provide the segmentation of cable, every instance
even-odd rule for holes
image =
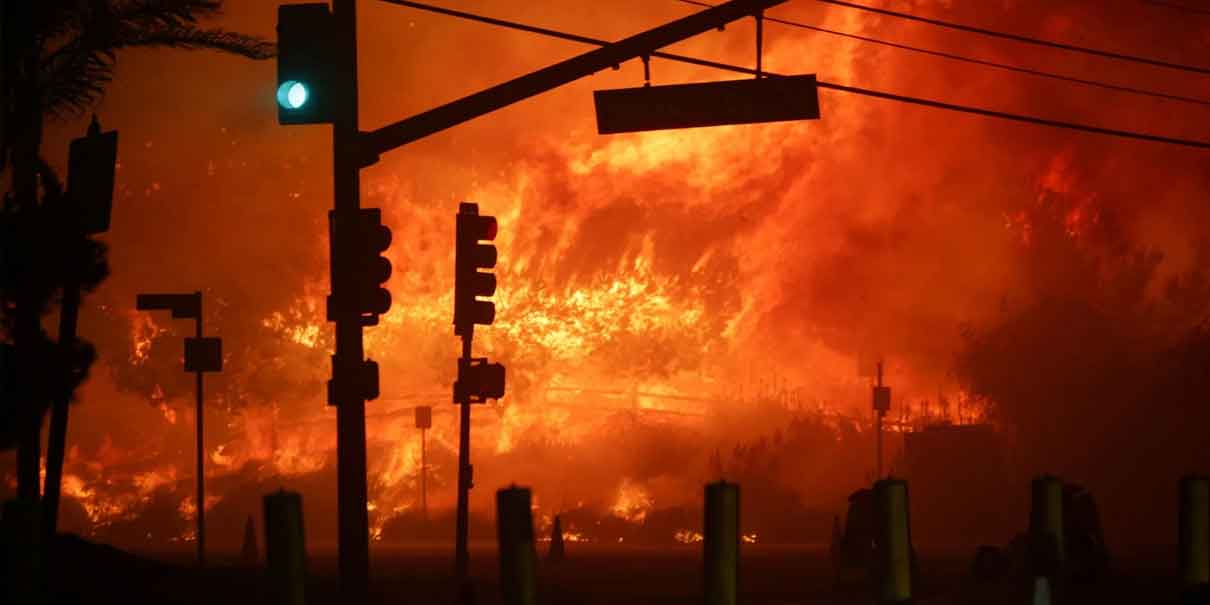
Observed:
[[[1210,10],[1199,8],[1189,6],[1172,2],[1168,2],[1160,0],[1141,0],[1146,4],[1185,11],[1205,15],[1210,15]]]
[[[817,87],[853,94],[982,116],[1097,134],[1197,148],[1210,149],[1210,141],[1175,138],[1137,132],[1104,128],[1071,122],[1067,122],[942,102],[938,101],[819,81]],[[388,3],[551,37],[600,46],[610,45],[608,41],[548,29],[435,6],[407,0],[381,0]],[[650,56],[673,61],[752,75],[757,73],[755,69],[657,51]],[[769,77],[784,77],[767,71],[761,72]]]
[[[1013,34],[928,18],[910,14],[857,4],[841,0],[815,0],[818,2],[852,8],[878,14],[920,22],[942,27],[1030,44],[1113,59],[1202,74],[1210,76],[1210,68],[1185,65],[1138,56],[1117,53]]]
[[[1210,100],[1189,97],[1074,77],[1010,65],[927,49],[829,29],[797,22],[765,16],[765,20],[789,26],[900,49],[983,66],[1036,76],[1060,80],[1104,89],[1206,106],[1210,106]],[[683,3],[703,7],[711,7],[711,4],[697,0],[676,0]]]

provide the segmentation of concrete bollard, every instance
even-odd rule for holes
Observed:
[[[269,577],[270,602],[274,605],[301,605],[305,604],[306,561],[305,538],[301,495],[296,492],[288,492],[283,489],[263,497],[267,570]]]
[[[1059,478],[1047,475],[1034,478],[1031,489],[1030,534],[1030,556],[1033,576],[1053,576],[1059,573],[1065,560],[1063,494],[1063,484]]]
[[[879,591],[880,601],[886,603],[902,603],[912,601],[912,544],[910,526],[910,510],[907,481],[895,479],[884,479],[875,483],[875,496],[878,524],[878,547]]]
[[[1189,476],[1181,479],[1179,487],[1180,497],[1179,520],[1179,562],[1182,585],[1186,590],[1210,583],[1210,479],[1200,476]]]
[[[739,523],[740,494],[738,484],[721,481],[706,485],[705,492],[704,538],[703,543],[704,553],[705,605],[736,605],[738,597],[740,532]]]
[[[536,554],[531,509],[531,494],[528,488],[513,487],[497,490],[497,526],[502,600],[505,605],[535,605],[537,601],[536,574]]]

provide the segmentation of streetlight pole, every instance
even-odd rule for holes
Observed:
[[[138,294],[136,305],[136,310],[168,310],[175,319],[195,319],[195,337],[185,339],[185,371],[196,373],[196,525],[197,557],[199,566],[205,566],[205,512],[204,467],[205,452],[204,441],[204,406],[203,373],[221,371],[222,361],[221,338],[203,338],[202,293],[198,291],[190,294]]]
[[[204,398],[203,373],[199,368],[196,372],[196,387],[195,391],[196,399],[196,472],[197,516],[197,558],[200,566],[205,566],[205,502],[204,479],[204,423],[203,402]],[[201,310],[201,292],[194,292],[199,302],[199,311],[195,319],[195,338],[201,340],[203,332],[203,320]]]

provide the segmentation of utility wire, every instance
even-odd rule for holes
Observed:
[[[1107,51],[1003,32],[918,16],[911,14],[858,4],[841,0],[815,0],[818,2],[851,8],[888,16],[920,22],[951,29],[1011,40],[1023,43],[1081,53],[1095,56],[1196,73],[1210,76],[1210,68],[1180,64],[1150,58]]]
[[[982,66],[1053,79],[1104,89],[1206,106],[1210,106],[1210,100],[1195,98],[1074,77],[1010,65],[944,52],[891,42],[874,38],[772,17],[765,15],[764,20],[789,26],[909,51]],[[698,0],[676,0],[683,3],[703,7],[715,6]]]
[[[1181,4],[1159,0],[1141,0],[1146,4],[1185,11],[1205,15],[1210,15],[1210,9],[1198,8]]]
[[[818,81],[818,87],[858,95],[988,117],[1129,139],[1149,141],[1196,148],[1210,149],[1210,141],[1176,138],[1131,131],[1104,128],[1083,124],[1035,117],[968,106],[844,85]],[[612,44],[607,41],[534,26],[431,5],[407,0],[381,0],[388,3],[522,31],[581,43],[605,46]],[[753,75],[758,73],[755,69],[663,52],[655,50],[650,56],[668,60]],[[783,76],[762,70],[761,75],[772,77]]]

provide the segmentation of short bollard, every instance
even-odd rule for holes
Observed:
[[[1180,480],[1179,537],[1179,561],[1182,587],[1187,591],[1210,583],[1210,480],[1201,476],[1189,476]]]
[[[497,491],[497,526],[502,600],[507,605],[535,605],[537,601],[536,574],[536,554],[531,509],[531,494],[529,489],[512,486]]]
[[[302,499],[299,493],[281,490],[263,497],[267,571],[269,576],[270,602],[274,605],[302,605],[305,601],[306,563],[305,538],[303,520]]]
[[[875,496],[878,519],[878,566],[880,571],[879,586],[880,601],[886,603],[902,603],[912,601],[912,544],[910,528],[910,510],[907,481],[895,479],[884,479],[875,483]]]
[[[736,605],[738,596],[740,531],[739,526],[739,484],[721,481],[706,485],[705,492],[704,538],[703,543],[704,551],[705,605]]]
[[[1065,559],[1063,497],[1063,484],[1059,478],[1052,476],[1042,476],[1033,480],[1031,490],[1030,532],[1029,535],[1032,572],[1034,576],[1054,576],[1060,572]]]

